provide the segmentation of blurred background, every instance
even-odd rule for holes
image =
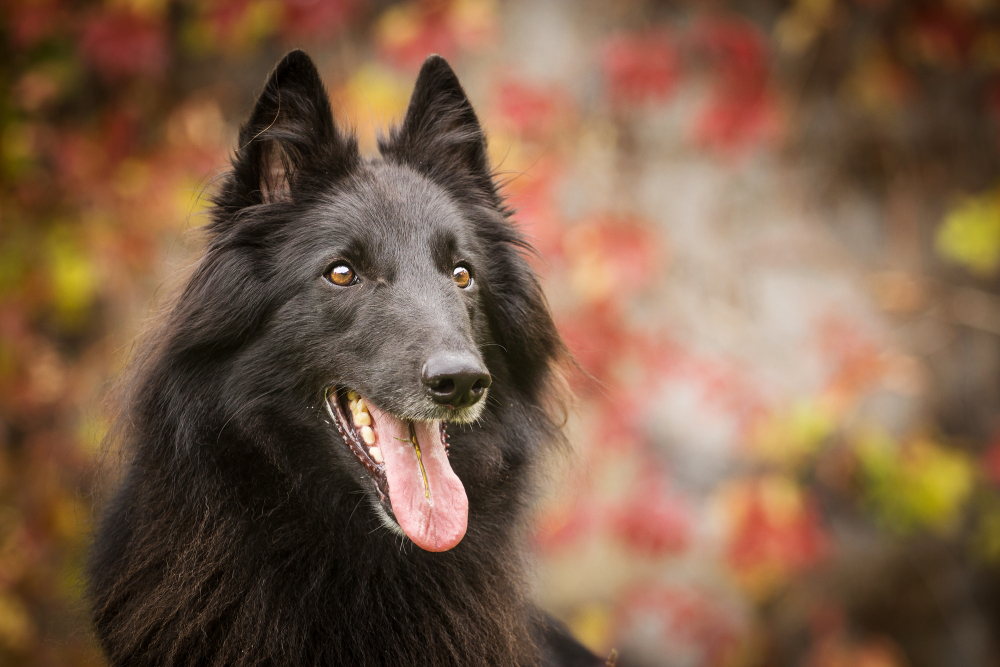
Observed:
[[[489,133],[491,153],[522,227],[542,254],[536,263],[562,333],[591,380],[577,378],[578,410],[569,425],[577,459],[542,502],[537,528],[537,596],[597,653],[616,648],[632,666],[1000,666],[1000,3],[993,0],[711,0],[453,0],[395,2],[352,0],[0,0],[0,665],[102,665],[88,628],[81,580],[106,394],[159,292],[196,254],[206,198],[271,67],[291,47],[306,47],[320,66],[339,120],[354,127],[369,151],[378,128],[400,118],[421,61],[433,51],[452,61]]]

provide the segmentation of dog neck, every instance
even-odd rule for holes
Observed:
[[[505,521],[474,522],[458,547],[443,553],[427,553],[385,528],[376,517],[369,497],[359,492],[326,488],[314,479],[290,477],[261,444],[278,433],[293,442],[294,427],[274,424],[247,440],[243,427],[228,431],[211,446],[221,459],[152,455],[166,448],[143,446],[131,466],[136,485],[126,479],[120,496],[129,502],[116,504],[104,518],[100,532],[120,534],[121,551],[96,553],[94,562],[95,622],[111,664],[371,664],[372,655],[385,665],[535,665],[539,661],[530,626],[534,611],[525,598],[522,525],[514,502],[504,510]],[[200,482],[180,491],[170,484],[177,475]]]

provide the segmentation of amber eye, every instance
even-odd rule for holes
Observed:
[[[463,266],[456,266],[453,272],[453,281],[461,288],[468,288],[472,283],[472,278],[468,269]]]
[[[349,286],[357,282],[356,274],[351,267],[343,263],[339,263],[331,267],[325,276],[334,284],[340,286]]]

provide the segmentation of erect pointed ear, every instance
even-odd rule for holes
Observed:
[[[319,173],[329,178],[348,170],[358,157],[356,140],[342,136],[335,127],[328,96],[313,61],[302,50],[296,50],[287,54],[275,67],[257,100],[249,119],[240,129],[237,150],[232,162],[233,168],[225,182],[216,203],[232,212],[247,206],[293,197],[309,177]]]
[[[420,71],[402,124],[391,132],[389,138],[380,140],[379,148],[385,158],[408,164],[445,186],[464,194],[472,187],[496,204],[498,199],[489,168],[485,136],[470,102],[451,67],[441,56],[432,55],[427,58]]]

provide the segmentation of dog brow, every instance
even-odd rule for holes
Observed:
[[[440,229],[434,232],[430,239],[431,252],[434,264],[442,270],[447,271],[451,269],[456,257],[458,249],[458,244],[456,236],[452,230]]]

